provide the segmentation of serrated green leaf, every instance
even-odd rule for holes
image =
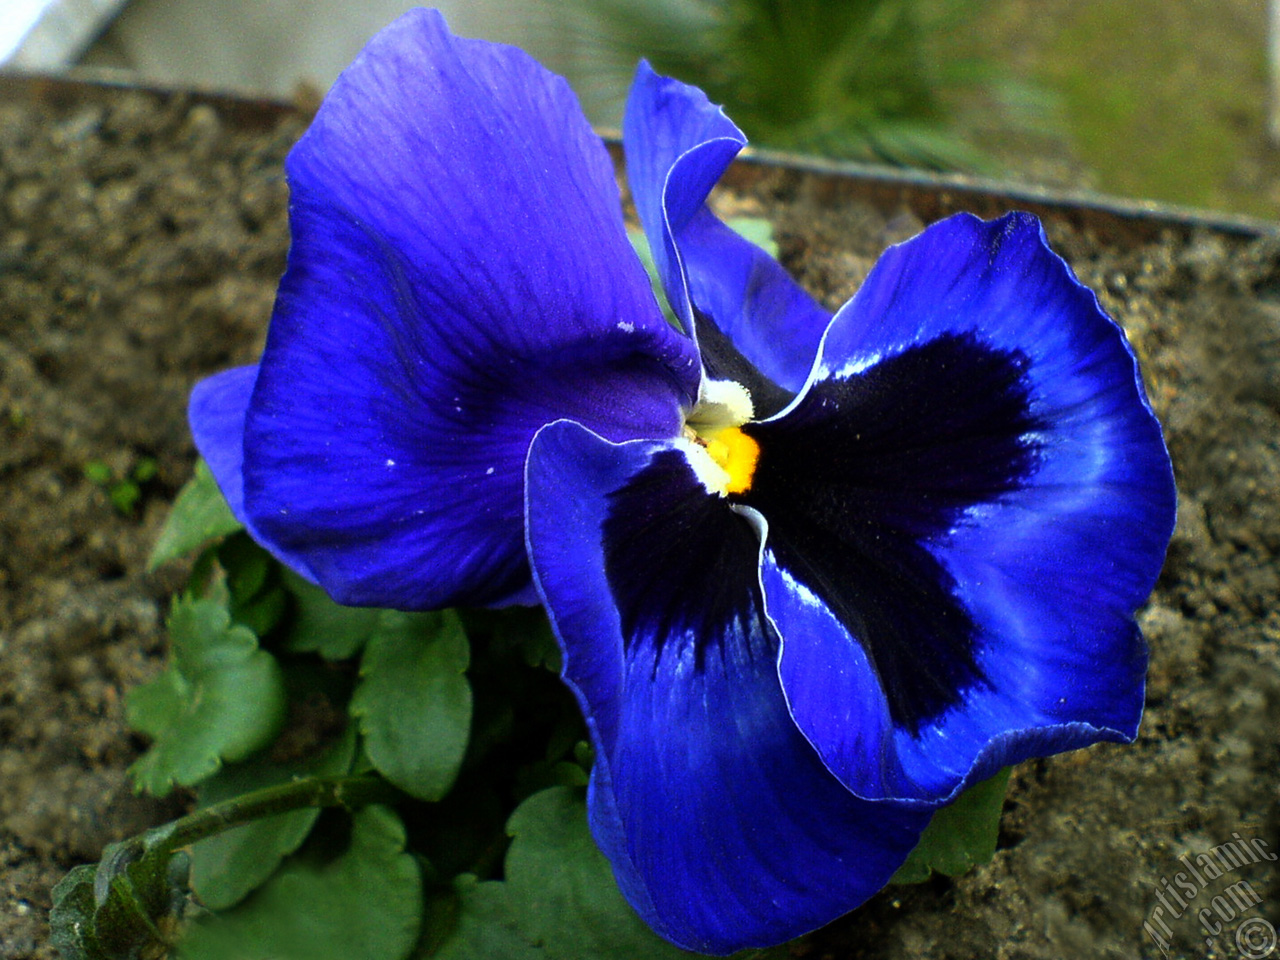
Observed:
[[[172,825],[151,831],[147,835],[107,846],[100,864],[77,866],[53,888],[50,916],[50,941],[66,960],[132,960],[140,957],[161,955],[186,906],[187,854],[171,854],[166,844]]]
[[[772,222],[765,218],[745,216],[727,218],[724,223],[745,239],[766,251],[772,259],[777,259],[778,253],[778,246],[774,238],[774,230]]]
[[[197,548],[214,539],[244,528],[233,515],[205,462],[198,459],[193,477],[179,492],[147,564],[148,570],[152,570]]]
[[[270,654],[259,649],[256,637],[245,627],[232,624],[227,609],[206,599],[177,599],[168,623],[171,643],[171,662],[163,675],[131,692],[126,702],[126,720],[132,728],[153,737],[153,745],[129,770],[138,788],[161,796],[175,784],[189,787],[215,772],[222,761],[243,760],[272,740],[284,721],[285,699],[283,680],[278,664]]]
[[[608,863],[592,841],[587,823],[583,790],[557,786],[530,797],[512,814],[507,829],[513,840],[506,859],[505,882],[519,929],[528,942],[542,945],[547,957],[559,960],[591,960],[608,956],[625,957],[629,960],[667,960],[697,956],[676,947],[655,935],[626,903],[618,889]]]
[[[319,807],[310,807],[256,820],[196,843],[191,849],[191,887],[206,907],[213,910],[223,910],[237,903],[268,879],[285,857],[298,849],[309,834],[320,813]],[[200,785],[199,807],[204,808],[252,791],[308,776],[337,776],[350,771],[356,752],[357,737],[352,723],[338,741],[319,754],[288,764],[271,764],[263,758],[224,767]]]
[[[49,916],[50,930],[50,942],[65,960],[108,960],[97,940],[93,921],[96,905],[93,893],[95,866],[87,864],[75,867],[55,885],[52,891],[52,905]]]
[[[288,596],[279,582],[281,566],[269,553],[250,538],[247,533],[241,531],[227,537],[216,549],[216,558],[225,575],[223,583],[227,593],[227,602],[233,620],[247,627],[259,637],[265,637],[282,618],[288,606]]]
[[[280,585],[274,583],[245,603],[233,603],[230,610],[233,620],[243,625],[256,635],[262,637],[267,636],[283,618],[288,608],[288,595]]]
[[[438,946],[423,948],[415,955],[422,960],[547,960],[548,954],[541,948],[531,944],[520,931],[506,883],[497,881],[479,882],[473,875],[464,874],[455,879],[451,899],[452,915],[449,919],[452,927]]]
[[[523,767],[517,771],[514,790],[517,797],[524,798],[554,786],[586,787],[588,780],[588,773],[576,763],[565,761],[554,762],[548,761],[538,761]]]
[[[1012,768],[1005,768],[994,776],[970,788],[951,805],[941,808],[934,814],[916,847],[892,878],[890,883],[907,884],[923,882],[935,871],[949,877],[960,876],[975,866],[989,862],[994,854],[998,836],[999,820]]]
[[[353,814],[350,844],[338,857],[325,860],[304,853],[290,857],[270,879],[241,904],[224,913],[202,917],[192,925],[177,947],[177,956],[183,960],[243,960],[247,957],[270,957],[279,960],[401,960],[409,955],[418,939],[423,908],[421,873],[414,857],[404,852],[405,831],[397,815],[386,807],[369,806]]]
[[[163,843],[171,824],[148,833],[142,840],[131,840],[108,846],[95,876],[95,898],[97,902],[94,920],[96,938],[110,958],[134,958],[156,953],[159,946],[165,945],[182,914],[186,902],[188,859],[186,852],[169,853],[155,846]]]
[[[241,531],[227,537],[217,548],[216,557],[226,576],[226,586],[233,602],[244,603],[257,595],[266,585],[274,560],[263,548],[257,545],[247,533]]]
[[[314,652],[328,660],[341,660],[353,657],[376,628],[382,611],[375,608],[363,608],[343,606],[332,600],[323,589],[287,569],[283,573],[284,584],[296,602],[284,643],[284,649],[294,653]]]
[[[466,749],[472,713],[471,687],[465,675],[469,660],[469,645],[458,614],[448,611],[412,615],[385,610],[364,650],[359,680],[351,702],[351,713],[358,720],[366,752],[379,772],[396,786],[420,800],[439,801],[454,783]]]

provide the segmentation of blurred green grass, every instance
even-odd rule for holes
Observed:
[[[779,150],[934,169],[984,169],[983,151],[952,135],[943,96],[982,85],[994,77],[989,64],[952,41],[958,29],[977,20],[989,0],[570,0],[579,37],[599,52],[596,61],[579,64],[585,83],[578,85],[590,103],[606,103],[626,86],[637,59],[646,57],[657,71],[696,85],[727,111],[755,144]]]
[[[618,106],[637,58],[646,55],[658,70],[700,86],[738,122],[757,146],[911,166],[967,169],[1027,183],[1090,189],[1111,194],[1280,219],[1280,151],[1268,140],[1267,0],[543,0],[573,5],[579,32],[598,56],[578,65],[585,99]]]
[[[1038,139],[999,129],[999,121],[959,104],[959,124],[976,126],[984,144],[1013,176],[1064,181],[1111,193],[1275,218],[1280,217],[1280,153],[1268,140],[1267,10],[1265,0],[994,0],[970,37],[976,49],[1006,65],[1015,75],[1043,87],[1056,106],[1056,130]]]

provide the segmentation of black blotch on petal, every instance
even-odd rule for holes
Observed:
[[[664,644],[675,641],[695,644],[695,666],[701,667],[707,644],[723,636],[735,623],[746,628],[759,612],[758,539],[749,524],[723,498],[710,495],[696,479],[682,453],[670,450],[661,452],[625,486],[612,494],[610,509],[603,528],[606,575],[618,606],[624,639],[629,644],[645,639],[652,644],[655,665]]]
[[[780,565],[821,599],[865,649],[885,693],[892,722],[914,733],[958,702],[964,691],[984,681],[975,658],[975,624],[955,595],[953,578],[923,545],[945,535],[971,506],[991,502],[1023,485],[1037,468],[1039,420],[1030,412],[1026,354],[994,348],[971,334],[949,334],[907,349],[847,378],[817,382],[797,407],[778,421],[744,426],[762,451],[751,490],[737,498],[759,510],[769,522],[769,545]]]
[[[698,346],[705,372],[712,380],[732,380],[744,386],[751,395],[755,419],[763,419],[773,415],[789,404],[794,395],[761,373],[738,349],[709,316],[694,308]]]

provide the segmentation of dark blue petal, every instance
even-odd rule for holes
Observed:
[[[955,524],[964,511],[1018,489],[1036,469],[1040,452],[1032,437],[1041,426],[1029,412],[1023,355],[996,351],[969,336],[948,335],[901,351],[852,377],[817,381],[783,418],[746,427],[761,449],[752,487],[741,499],[765,515],[769,525],[768,554],[811,591],[863,645],[894,724],[915,731],[959,702],[964,691],[982,679],[975,662],[974,623],[952,592],[950,576],[927,546]]]
[[[1132,739],[1141,714],[1146,651],[1132,616],[1153,587],[1174,522],[1175,496],[1169,459],[1123,335],[1047,245],[1035,218],[1015,214],[989,224],[962,214],[887,252],[828,331],[815,380],[793,406],[771,422],[747,428],[762,446],[755,484],[743,499],[766,516],[770,524],[762,580],[768,613],[784,639],[780,672],[794,718],[832,770],[858,795],[937,801],[1015,761],[1106,740]]]
[[[592,829],[630,903],[657,931],[685,948],[719,954],[788,940],[857,906],[882,886],[911,849],[930,814],[856,799],[827,770],[788,714],[777,674],[778,641],[761,614],[758,575],[759,542],[749,520],[700,485],[678,445],[653,443],[609,444],[577,424],[561,422],[542,429],[531,448],[527,479],[528,536],[535,577],[565,652],[565,677],[581,699],[597,751],[589,798]]]
[[[760,373],[791,394],[800,389],[810,371],[820,339],[830,317],[771,257],[724,225],[705,206],[706,197],[747,140],[740,130],[698,89],[658,75],[642,61],[632,87],[623,124],[630,188],[672,308],[688,329],[695,329],[711,377],[730,378],[732,372],[716,370],[719,357],[703,330],[713,324]]]
[[[289,157],[292,245],[245,429],[244,498],[256,531],[278,556],[300,558],[334,597],[344,603],[414,608],[499,603],[531,595],[523,542],[522,472],[528,443],[539,426],[567,415],[614,439],[677,434],[681,407],[697,393],[698,361],[692,346],[664,323],[623,228],[612,166],[566,85],[515,49],[451,36],[437,12],[409,12],[376,37],[337,82],[310,129]]]

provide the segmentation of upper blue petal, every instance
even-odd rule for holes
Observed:
[[[758,429],[762,450],[756,488],[745,497],[771,524],[762,575],[767,610],[783,638],[780,672],[793,717],[833,772],[860,796],[938,802],[1019,759],[1137,735],[1147,654],[1133,616],[1154,585],[1174,523],[1175,495],[1169,459],[1124,335],[1048,246],[1034,217],[1015,214],[989,224],[963,214],[884,254],[854,299],[837,314],[824,341],[814,380],[790,408]],[[793,510],[779,493],[771,516],[768,488],[795,489],[798,467],[770,479],[770,448],[780,465],[797,460],[790,447],[810,440],[815,486]],[[846,513],[838,522],[825,523],[832,504]],[[820,563],[810,549],[822,540]]]
[[[566,84],[517,49],[451,36],[438,12],[416,10],[378,34],[339,79],[289,160],[292,247],[243,431],[243,506],[254,530],[279,557],[296,558],[340,602],[412,608],[495,603],[530,595],[523,542],[522,470],[529,441],[542,424],[567,415],[614,439],[674,435],[697,389],[698,361],[691,344],[664,324],[637,258],[626,240],[612,165]],[[234,430],[204,430],[234,444]],[[235,459],[205,451],[210,463]]]
[[[540,431],[530,451],[527,481],[528,537],[535,578],[565,653],[565,677],[582,701],[596,751],[589,801],[592,830],[629,901],[651,926],[682,947],[717,954],[785,941],[851,910],[882,887],[915,844],[930,812],[857,799],[829,772],[789,716],[777,675],[778,640],[761,613],[758,574],[759,542],[750,522],[701,486],[679,446],[660,443],[611,444],[576,424],[561,421]]]
[[[673,312],[696,334],[713,377],[719,378],[714,356],[709,358],[704,328],[711,323],[766,377],[792,394],[801,388],[808,375],[830,315],[799,287],[773,258],[723,224],[705,207],[708,194],[746,142],[745,136],[700,90],[654,73],[647,63],[640,63],[627,104],[624,129],[629,184]]]
[[[243,483],[243,445],[244,421],[259,369],[255,364],[224,370],[196,384],[189,401],[188,414],[194,440],[210,467],[231,510],[242,523],[245,518]]]
[[[204,456],[232,512],[246,527],[255,540],[266,545],[280,560],[314,583],[315,578],[304,558],[295,554],[284,554],[256,529],[256,525],[245,509],[243,488],[244,422],[259,369],[256,364],[226,370],[207,378],[196,385],[190,399],[188,414],[195,443]]]

